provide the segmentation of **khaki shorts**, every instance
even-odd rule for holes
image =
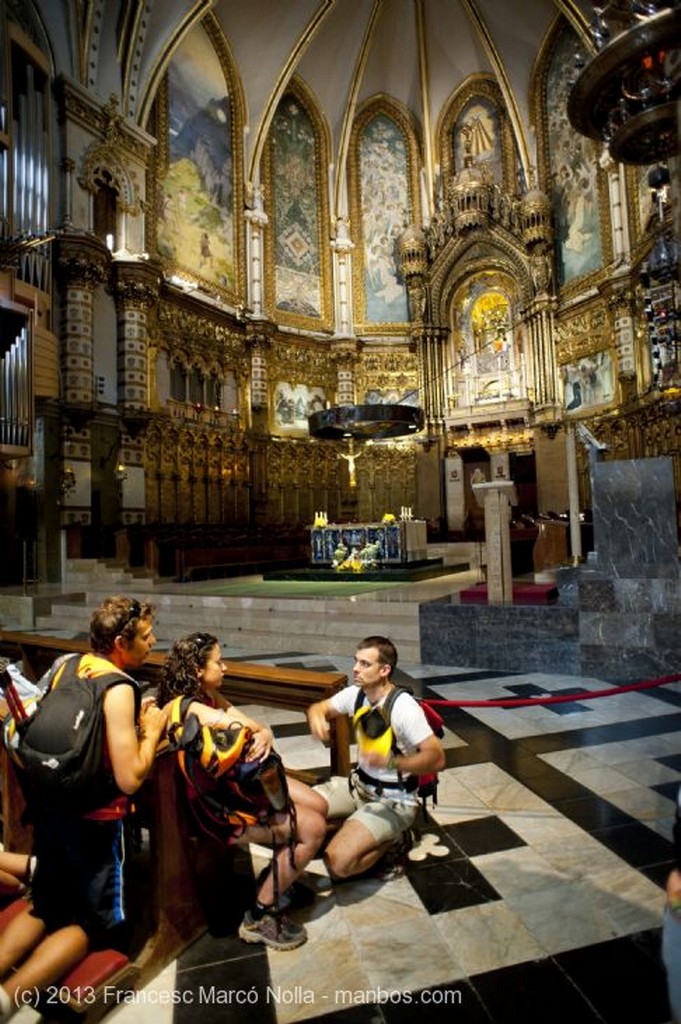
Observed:
[[[348,778],[341,776],[334,776],[327,782],[313,787],[326,801],[329,808],[327,817],[349,819],[359,822],[366,827],[378,843],[392,842],[412,826],[418,812],[418,804],[412,797],[392,799],[386,795],[387,790],[382,797],[378,797],[365,788],[353,772],[352,778],[353,786],[351,791]]]

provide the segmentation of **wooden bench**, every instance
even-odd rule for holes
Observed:
[[[124,963],[111,957],[101,962],[92,954],[72,972],[86,991],[88,986],[82,979],[100,976],[96,991],[129,990],[142,987],[208,928],[196,867],[199,856],[194,822],[187,806],[175,758],[161,746],[151,773],[134,798],[139,820],[149,833],[148,882],[142,898],[147,900],[148,922],[143,930],[143,940],[133,958]],[[225,692],[234,703],[255,703],[303,711],[313,702],[326,698],[346,683],[345,674],[284,668],[229,661],[225,673]],[[69,639],[16,631],[0,631],[0,654],[22,660],[24,674],[30,679],[38,679],[58,655],[68,652],[85,652],[90,649],[86,637]],[[3,841],[6,850],[21,852],[32,849],[30,829],[22,820],[24,801],[10,761],[0,745],[0,776],[2,780]],[[330,748],[331,772],[348,775],[350,766],[348,718],[335,719]],[[143,684],[156,684],[166,655],[154,652],[137,674]],[[111,1008],[98,999],[90,1005],[72,999],[71,1007],[86,1015],[91,1024]],[[209,851],[213,858],[220,851],[214,848]],[[305,772],[293,773],[305,779]]]
[[[136,810],[149,831],[149,882],[137,896],[136,905],[143,905],[148,921],[144,930],[146,938],[132,959],[114,950],[104,950],[89,954],[62,979],[60,987],[71,991],[70,1007],[87,1015],[90,1024],[114,1007],[102,1005],[101,994],[142,988],[190,944],[206,931],[207,924],[195,869],[196,848],[193,823],[190,819],[175,759],[167,750],[158,753],[153,770],[135,797]],[[31,829],[22,820],[25,803],[11,763],[3,747],[0,751],[0,773],[2,780],[3,838],[5,849],[18,852],[31,849]],[[9,918],[11,907],[4,912]]]
[[[227,660],[225,666],[223,690],[228,699],[235,704],[254,703],[304,712],[313,703],[327,698],[347,683],[347,677],[343,673],[258,664]],[[70,639],[29,632],[0,630],[0,654],[21,661],[26,678],[38,680],[60,654],[72,652],[85,653],[90,650],[88,638],[82,634]],[[344,715],[332,723],[329,745],[331,774],[348,775],[350,770],[350,733],[349,720]],[[154,686],[158,685],[166,656],[163,652],[152,652],[140,669],[133,673],[143,685]]]

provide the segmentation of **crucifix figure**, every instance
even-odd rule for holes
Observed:
[[[349,478],[349,484],[351,489],[356,488],[357,484],[355,468],[356,460],[361,456],[362,452],[355,453],[353,439],[351,436],[349,443],[349,448],[348,453],[339,453],[338,457],[347,460],[348,464]]]

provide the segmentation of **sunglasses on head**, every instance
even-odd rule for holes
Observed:
[[[192,643],[196,648],[199,651],[208,646],[212,646],[217,642],[214,636],[210,634],[199,633],[190,639]]]
[[[127,611],[122,618],[119,628],[122,633],[128,625],[134,620],[140,618],[142,613],[142,606],[138,600],[134,599],[131,602]]]

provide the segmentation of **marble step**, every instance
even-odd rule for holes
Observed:
[[[407,645],[409,657],[418,659],[419,637],[418,607],[413,605],[396,606],[378,601],[356,606],[346,601],[274,600],[270,598],[225,598],[170,595],[151,595],[156,608],[155,633],[158,640],[165,645],[177,637],[195,630],[209,630],[219,637],[225,647],[308,651],[312,653],[351,653],[359,637],[375,633],[389,635],[401,650]],[[53,605],[51,614],[36,617],[36,629],[81,632],[88,632],[91,614],[102,596],[94,592],[86,595],[85,601],[62,601]]]
[[[138,590],[149,591],[154,589],[154,577],[145,570],[131,570],[122,564],[109,563],[94,559],[68,559],[65,568],[65,584],[114,593],[118,591]]]

